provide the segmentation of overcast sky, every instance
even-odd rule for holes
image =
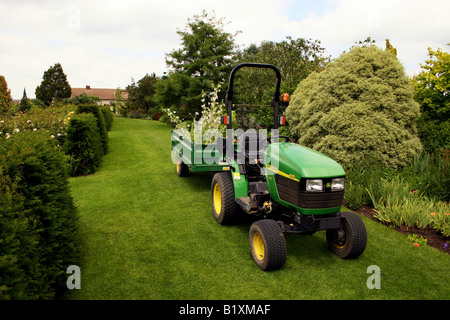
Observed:
[[[427,47],[449,51],[450,33],[450,0],[381,0],[377,1],[349,0],[143,0],[0,0],[0,75],[4,75],[14,99],[21,99],[25,87],[29,98],[35,98],[35,88],[41,83],[44,71],[57,62],[61,63],[71,87],[116,88],[125,88],[133,78],[137,81],[147,73],[156,73],[159,77],[166,71],[165,54],[180,47],[180,37],[176,32],[186,26],[187,19],[200,14],[204,10],[230,22],[226,27],[226,32],[242,31],[234,38],[239,46],[246,47],[252,43],[257,44],[264,40],[281,41],[286,37],[319,39],[326,50],[326,54],[336,58],[356,42],[371,37],[379,47],[385,49],[385,39],[390,39],[391,44],[397,48],[398,56],[408,75],[418,74],[421,65],[427,58]]]

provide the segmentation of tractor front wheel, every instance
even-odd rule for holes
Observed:
[[[345,226],[338,229],[326,230],[326,237],[329,250],[341,258],[345,259],[356,258],[364,252],[367,242],[367,234],[365,226],[361,218],[356,214],[352,212],[341,212],[341,214],[345,219]]]
[[[252,259],[262,271],[275,270],[281,268],[284,264],[286,260],[287,252],[285,238],[280,226],[275,220],[266,219],[268,220],[260,220],[253,223],[250,228],[249,235],[249,240]]]

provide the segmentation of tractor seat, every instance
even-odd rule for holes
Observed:
[[[267,148],[268,143],[267,139],[264,135],[257,132],[253,130],[248,130],[238,138],[238,150],[244,154],[246,158],[248,158],[251,162],[255,159],[261,159],[264,153]]]

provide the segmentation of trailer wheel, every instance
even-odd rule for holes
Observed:
[[[185,177],[188,175],[189,171],[189,167],[178,157],[177,156],[176,169],[177,175],[181,177]]]
[[[220,224],[230,224],[236,222],[240,216],[240,211],[235,201],[234,188],[232,179],[230,173],[226,172],[223,172],[215,174],[212,180],[211,187],[211,196],[212,212],[215,220]]]
[[[279,269],[283,266],[286,260],[287,252],[285,238],[280,226],[276,221],[268,219],[264,220],[260,220],[253,223],[250,228],[249,235],[249,240],[252,258],[261,270],[266,271]]]
[[[326,231],[326,237],[329,249],[331,252],[344,259],[356,258],[364,252],[367,242],[367,234],[365,226],[361,218],[356,214],[352,212],[341,212],[341,214],[345,219],[346,222],[344,228],[335,229]]]

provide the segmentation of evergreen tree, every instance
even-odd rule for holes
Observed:
[[[55,65],[50,67],[48,70],[44,72],[43,79],[40,85],[36,89],[35,93],[37,98],[44,102],[47,106],[51,104],[53,100],[60,100],[71,97],[71,88],[67,80],[67,77],[64,73],[62,67],[60,63],[56,63]]]
[[[24,89],[23,96],[20,102],[18,110],[21,112],[27,112],[31,107],[31,105],[28,99],[25,88]]]
[[[291,99],[287,112],[292,131],[299,139],[299,143],[329,155],[347,168],[361,165],[368,160],[394,168],[405,166],[421,148],[421,143],[418,137],[415,123],[420,114],[419,106],[413,97],[414,89],[401,64],[392,53],[373,46],[354,47],[348,53],[344,53],[332,63],[328,64],[321,73],[313,73],[300,83]]]

